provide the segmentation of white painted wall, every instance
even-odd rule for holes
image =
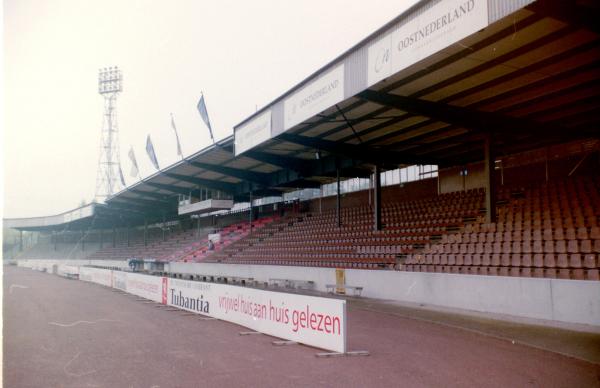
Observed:
[[[423,303],[432,305],[529,318],[600,326],[600,282],[593,281],[486,276],[451,274],[380,271],[346,270],[346,284],[364,286],[363,295],[368,297],[416,303]]]
[[[600,282],[590,281],[489,276],[391,271],[375,270],[362,270],[346,269],[346,285],[364,286],[362,295],[366,297],[404,302],[417,303],[482,312],[511,315],[519,317],[600,326]],[[325,284],[335,284],[335,269],[324,268],[280,266],[240,265],[189,263],[170,263],[170,271],[180,273],[250,277],[260,281],[266,281],[270,278],[278,278],[315,281],[315,290],[326,291]]]
[[[35,267],[48,268],[52,268],[52,264],[58,264],[75,266],[92,265],[103,266],[108,267],[129,268],[126,261],[120,260],[96,260],[80,259],[82,260],[74,259],[65,260],[47,259],[26,259],[24,260],[18,260],[18,266],[21,266],[30,268]]]
[[[600,281],[590,281],[508,277],[370,270],[346,269],[346,285],[365,287],[362,294],[366,297],[404,302],[425,304],[444,307],[552,321],[600,326]],[[271,278],[314,281],[316,291],[326,291],[325,284],[335,284],[335,268],[217,264],[209,263],[169,263],[164,271],[177,273],[222,276],[250,277],[256,280],[267,282]],[[62,262],[71,265],[80,265],[91,264],[109,266],[126,267],[126,261],[88,260],[70,260]]]
[[[331,268],[298,267],[292,266],[251,265],[226,264],[208,263],[170,263],[166,266],[165,271],[170,272],[188,274],[196,274],[214,276],[229,276],[253,278],[259,281],[268,282],[270,278],[310,281],[315,281],[315,290],[320,291],[326,291],[325,284],[330,284],[335,283],[335,269]]]

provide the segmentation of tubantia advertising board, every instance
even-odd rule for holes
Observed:
[[[346,351],[346,321],[345,316],[346,308],[344,300],[308,296],[267,291],[227,285],[180,280],[169,278],[167,288],[167,304],[197,313],[238,324],[263,333],[305,344],[342,353]]]

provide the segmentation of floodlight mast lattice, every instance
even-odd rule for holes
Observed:
[[[95,200],[98,202],[103,202],[109,197],[122,189],[119,143],[118,130],[116,111],[116,100],[119,93],[122,92],[122,72],[116,67],[103,68],[99,70],[98,83],[98,93],[104,97],[104,109],[99,158],[97,173]]]

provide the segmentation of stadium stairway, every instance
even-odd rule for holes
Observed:
[[[266,217],[253,221],[251,225],[250,222],[241,222],[224,227],[220,232],[220,240],[214,246],[212,252],[208,247],[208,236],[200,241],[190,244],[191,249],[185,249],[178,251],[167,259],[171,261],[177,258],[178,261],[187,262],[198,262],[203,261],[211,256],[218,255],[218,253],[239,240],[247,236],[251,233],[251,229],[254,231],[258,231],[267,225],[275,221],[278,217]],[[182,255],[180,254],[186,252]]]

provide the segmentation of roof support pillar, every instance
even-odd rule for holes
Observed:
[[[337,166],[336,171],[336,209],[337,227],[340,228],[341,226],[341,203],[340,182],[340,171],[339,166]]]
[[[252,232],[253,214],[253,210],[252,201],[253,201],[252,194],[252,186],[250,183],[249,198],[249,217],[250,233],[251,236]]]
[[[375,165],[373,169],[374,175],[373,211],[374,229],[376,231],[380,231],[382,226],[381,217],[381,170],[379,166]]]
[[[85,242],[86,232],[82,230],[81,233],[81,240],[80,238],[81,244],[81,250],[84,251],[85,251]]]
[[[126,229],[127,246],[129,247],[130,245],[130,228],[132,228],[128,225]]]
[[[115,226],[113,226],[112,231],[112,247],[115,248],[116,246],[116,230]]]
[[[104,248],[103,247],[103,230],[101,229],[99,230],[100,234],[99,238],[100,240],[100,249]]]
[[[147,240],[147,234],[148,228],[147,219],[144,219],[144,246],[147,246],[148,241]]]
[[[24,231],[20,230],[19,243],[19,251],[22,252],[23,250],[23,232]]]
[[[488,133],[484,141],[484,157],[485,191],[485,197],[486,215],[485,219],[486,223],[492,223],[496,222],[496,201],[495,178],[494,174],[495,170],[495,160],[494,149],[492,141],[492,135]]]
[[[163,211],[162,224],[162,241],[165,242],[166,240],[166,230],[165,226],[166,222],[166,216],[164,212]]]

